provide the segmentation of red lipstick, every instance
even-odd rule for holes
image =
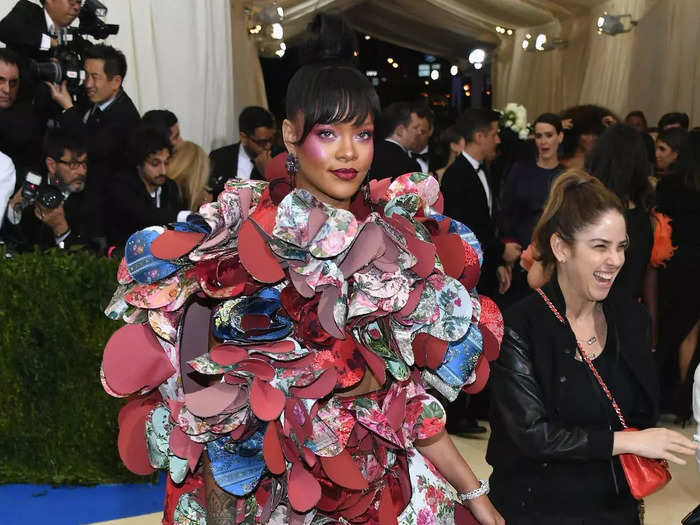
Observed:
[[[342,169],[331,170],[336,176],[342,180],[348,181],[354,179],[357,175],[358,171],[352,168],[344,168]]]

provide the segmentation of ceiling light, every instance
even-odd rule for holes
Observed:
[[[366,40],[370,40],[371,38],[371,36],[369,35],[365,35],[364,38]]]
[[[397,62],[393,62],[392,65],[392,67],[396,69],[397,67],[398,69],[399,65]]]
[[[273,39],[280,40],[282,39],[284,35],[284,31],[282,25],[279,23],[276,23],[272,24],[271,36]]]
[[[454,65],[452,65],[450,69],[450,73],[452,76],[456,76],[457,75],[459,70],[458,71],[458,66]]]
[[[509,29],[506,31],[508,36],[512,36],[513,34],[513,30],[511,29]]]
[[[469,63],[473,64],[478,63],[484,62],[486,56],[486,52],[480,48],[476,48],[469,53],[468,59]]]
[[[388,59],[387,57],[387,61],[390,65],[391,64],[394,62],[393,58],[389,57]]]
[[[526,37],[522,42],[522,46],[523,50],[527,50],[529,46],[529,41]]]
[[[434,69],[435,70],[432,70],[430,74],[430,78],[433,80],[438,80],[440,75],[438,70]]]
[[[480,70],[483,66],[483,63],[481,62],[476,62],[478,63],[474,63],[473,66],[476,70]]]
[[[544,47],[547,42],[547,35],[541,33],[537,35],[535,42],[535,49],[539,51],[543,51]]]
[[[610,15],[605,13],[597,19],[596,25],[599,35],[604,33],[611,36],[614,36],[621,33],[625,33],[630,31],[637,25],[637,21],[632,20],[632,15],[628,14],[622,15]]]

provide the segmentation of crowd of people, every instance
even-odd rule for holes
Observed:
[[[455,487],[480,523],[528,523],[560,523],[595,516],[591,523],[638,523],[638,506],[626,483],[618,455],[631,454],[680,462],[679,455],[694,453],[693,444],[676,432],[656,427],[660,411],[674,413],[682,424],[690,419],[693,373],[699,364],[700,282],[696,269],[700,263],[700,129],[692,128],[685,113],[668,113],[650,128],[642,111],[632,111],[623,120],[605,107],[583,105],[538,115],[525,141],[500,125],[501,115],[492,109],[473,108],[440,125],[427,101],[389,103],[380,112],[368,80],[347,65],[305,66],[290,84],[285,121],[253,105],[240,112],[238,142],[207,153],[201,146],[183,139],[176,114],[160,108],[140,115],[123,87],[128,67],[123,53],[107,44],[90,45],[84,53],[85,86],[77,96],[64,83],[37,82],[27,66],[57,45],[54,35],[78,16],[74,1],[45,0],[41,7],[22,0],[0,25],[0,93],[0,206],[3,241],[13,250],[80,247],[101,256],[121,256],[131,235],[150,226],[187,222],[198,210],[230,191],[230,182],[277,180],[287,175],[287,185],[307,190],[325,204],[348,210],[361,183],[380,184],[382,179],[405,182],[406,173],[427,173],[438,181],[446,216],[466,226],[480,242],[478,293],[492,298],[505,313],[505,337],[489,383],[491,436],[486,460],[494,467],[491,484],[493,506],[484,499],[486,490],[463,461],[457,461],[453,445],[441,439],[416,440],[416,446]],[[447,406],[447,430],[464,435],[483,431],[464,392]],[[623,433],[616,410],[592,397],[589,361],[610,386],[630,425],[646,430]],[[317,173],[329,157],[350,167],[337,169],[332,183]],[[27,25],[25,33],[9,29],[13,21]],[[318,100],[309,100],[308,85],[317,90]],[[368,164],[360,171],[349,165],[357,161]],[[457,462],[448,466],[441,454]]]

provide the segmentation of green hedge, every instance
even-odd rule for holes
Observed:
[[[91,484],[149,480],[129,473],[119,459],[116,444],[118,411],[124,402],[110,397],[103,391],[99,379],[99,368],[104,344],[119,324],[106,318],[103,312],[116,286],[117,261],[78,253],[68,254],[57,251],[22,254],[7,259],[0,250],[0,483]]]

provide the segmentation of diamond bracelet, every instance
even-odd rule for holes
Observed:
[[[489,481],[479,479],[480,486],[473,490],[466,492],[462,493],[458,493],[458,497],[460,501],[464,504],[469,500],[475,499],[481,496],[489,493]]]

